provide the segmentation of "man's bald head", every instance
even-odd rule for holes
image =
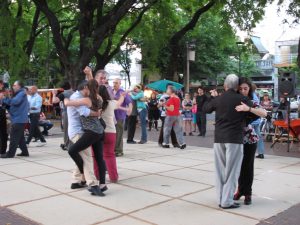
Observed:
[[[30,88],[30,92],[33,96],[36,92],[37,94],[38,89],[37,86],[33,85],[35,86],[31,86]]]

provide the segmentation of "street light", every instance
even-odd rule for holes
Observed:
[[[195,44],[195,40],[194,40],[190,42],[186,42],[187,55],[186,62],[187,71],[186,82],[186,86],[185,88],[186,92],[189,92],[190,87],[189,82],[190,84],[190,61],[195,61],[195,50],[196,46]]]
[[[241,76],[241,55],[242,51],[241,51],[244,44],[244,42],[236,42],[236,43],[238,50],[239,65],[238,70],[238,72],[239,70],[238,75]]]

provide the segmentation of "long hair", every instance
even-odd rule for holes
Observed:
[[[240,77],[239,80],[239,85],[243,84],[247,84],[249,86],[249,90],[248,97],[249,99],[253,100],[253,91],[254,93],[253,89],[253,85],[252,83],[248,78],[244,77]]]
[[[102,110],[105,111],[108,106],[109,102],[109,100],[111,100],[110,94],[109,93],[106,87],[107,86],[101,85],[99,87],[99,94],[102,98],[103,101],[102,106]]]
[[[97,81],[93,79],[91,80],[89,80],[87,84],[88,90],[89,88],[90,93],[89,97],[90,97],[92,104],[91,110],[92,109],[96,111],[98,111],[100,108],[100,104],[98,98],[98,91],[99,87]]]

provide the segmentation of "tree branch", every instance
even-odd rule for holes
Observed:
[[[36,31],[37,31],[39,18],[40,14],[40,10],[37,8],[36,8],[32,23],[32,26],[29,38],[24,47],[25,53],[26,53],[28,57],[30,57],[34,45],[35,39],[38,35]]]

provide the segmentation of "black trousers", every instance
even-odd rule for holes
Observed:
[[[198,130],[199,128],[200,135],[205,136],[206,134],[206,124],[207,122],[206,113],[201,111],[199,113],[198,111],[196,115]]]
[[[5,154],[7,149],[7,142],[8,138],[7,129],[7,123],[6,119],[5,110],[3,110],[5,112],[0,112],[0,154]],[[0,109],[1,110],[3,109]]]
[[[136,130],[137,116],[135,115],[136,116],[130,115],[132,116],[128,116],[128,120],[126,121],[128,121],[127,130],[127,141],[134,141],[134,137]]]
[[[29,135],[27,139],[27,144],[29,144],[30,143],[32,138],[35,137],[35,138],[40,140],[41,142],[45,142],[45,140],[40,130],[39,125],[40,114],[38,113],[32,113],[29,115],[30,121],[30,126]]]
[[[83,165],[84,163],[79,153],[80,152],[86,149],[91,146],[92,146],[99,173],[99,176],[100,184],[105,184],[105,179],[106,169],[105,162],[103,158],[103,134],[101,135],[91,131],[85,131],[85,132],[77,142],[70,145],[68,152],[72,159],[73,159],[79,170],[82,174],[84,173],[83,169]]]
[[[8,157],[14,157],[16,153],[17,148],[19,147],[24,155],[30,154],[28,152],[28,150],[26,144],[24,135],[24,131],[25,123],[15,123],[17,124],[12,124],[11,128],[10,137],[10,143],[8,152],[6,153]]]
[[[162,122],[162,126],[160,131],[158,143],[160,144],[158,145],[162,145],[163,141],[163,133],[164,127],[165,117],[161,117]],[[176,135],[172,127],[171,134],[171,141],[173,146],[177,146],[179,145],[177,141]]]
[[[240,194],[245,195],[252,195],[252,187],[254,176],[254,164],[255,154],[257,146],[257,144],[244,144],[244,154],[241,169],[240,176],[238,182],[239,184],[238,189]]]

